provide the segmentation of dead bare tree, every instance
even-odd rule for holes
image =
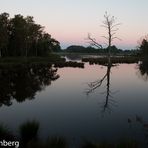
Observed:
[[[112,43],[115,39],[119,39],[120,40],[116,35],[117,32],[119,28],[117,27],[121,24],[120,23],[116,23],[116,18],[114,16],[110,16],[107,12],[105,12],[104,19],[102,27],[106,28],[107,32],[107,35],[105,36],[101,36],[107,40],[107,44],[108,54],[107,56],[108,62],[106,66],[107,66],[107,71],[103,77],[102,78],[102,79],[91,82],[88,84],[89,88],[87,89],[86,94],[88,95],[94,91],[98,88],[101,87],[102,83],[106,80],[107,80],[106,89],[107,90],[103,93],[106,94],[106,98],[104,103],[103,106],[103,112],[107,111],[105,110],[107,109],[110,113],[111,109],[111,104],[113,107],[115,102],[112,98],[112,92],[110,90],[110,77],[111,67],[113,66],[111,62],[111,49]],[[88,40],[90,45],[93,46],[94,46],[100,49],[103,49],[103,46],[97,42],[95,38],[92,38],[90,34],[88,34]]]
[[[103,25],[100,25],[105,28],[106,28],[107,32],[107,35],[105,36],[101,36],[107,40],[108,57],[108,62],[111,66],[111,61],[110,56],[111,58],[111,51],[110,53],[111,49],[112,43],[115,39],[119,39],[120,40],[116,35],[117,31],[119,30],[118,25],[119,27],[120,23],[116,23],[116,18],[114,16],[110,16],[107,12],[105,12],[104,17]],[[103,49],[103,46],[97,42],[95,38],[92,38],[90,34],[88,34],[88,39],[91,46],[94,46],[100,49]]]

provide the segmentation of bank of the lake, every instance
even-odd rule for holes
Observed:
[[[49,56],[43,57],[6,57],[0,58],[0,64],[20,64],[35,63],[50,63],[61,62],[65,62],[65,59],[60,56],[56,54],[50,54]]]

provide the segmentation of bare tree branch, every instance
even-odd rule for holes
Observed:
[[[95,38],[92,38],[90,34],[88,34],[88,38],[87,38],[90,42],[91,46],[95,46],[100,49],[103,49],[102,45],[97,42]]]
[[[121,23],[118,23],[113,25],[112,24],[111,29],[112,29],[116,27],[121,25]]]
[[[105,36],[100,36],[108,40],[109,38]]]

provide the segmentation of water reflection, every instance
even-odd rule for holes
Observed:
[[[12,100],[14,99],[18,102],[22,102],[26,100],[24,99],[30,99],[28,100],[34,99],[37,91],[41,91],[42,90],[47,86],[51,84],[51,81],[53,81],[59,78],[59,75],[57,75],[57,69],[53,69],[51,65],[35,64],[33,65],[26,65],[4,66],[0,68],[0,106],[4,105],[8,106],[12,105]]]
[[[67,60],[65,61],[78,61],[76,62],[81,61],[82,57],[82,55],[76,54],[68,54],[65,56],[63,57]]]
[[[146,59],[145,59],[141,61],[138,66],[140,74],[139,77],[143,79],[144,81],[148,81],[148,60]]]
[[[101,87],[102,84],[105,80],[106,82],[106,90],[102,93],[100,94],[105,94],[105,100],[102,104],[101,106],[102,108],[102,113],[109,112],[107,113],[111,113],[112,109],[113,106],[117,106],[116,105],[115,99],[114,101],[113,98],[112,94],[117,93],[115,92],[113,93],[110,88],[110,81],[111,67],[115,65],[112,65],[108,63],[106,66],[107,66],[107,70],[104,76],[100,79],[95,81],[88,84],[89,88],[88,89],[86,92],[87,96],[88,95],[93,92],[98,88]]]

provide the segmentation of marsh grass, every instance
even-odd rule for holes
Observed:
[[[68,144],[66,140],[62,137],[50,137],[52,138],[48,138],[46,146],[50,148],[68,148]]]
[[[38,121],[32,120],[33,121],[28,121],[19,126],[20,138],[20,146],[23,148],[69,148],[71,147],[67,140],[63,137],[56,136],[54,137],[49,137],[47,140],[43,141],[42,140],[38,138],[38,134],[39,128],[40,126]],[[94,141],[96,142],[88,141],[82,141],[82,143],[76,146],[78,147],[75,148],[141,148],[141,146],[139,142],[131,138],[126,138],[128,139],[119,139],[119,140],[115,142],[101,141]],[[16,140],[16,138],[7,126],[0,124],[0,140]],[[140,118],[137,118],[138,122]]]
[[[137,62],[141,59],[137,57],[126,56],[128,57],[111,57],[111,61],[113,64],[120,63],[118,64],[123,63],[128,63],[126,64],[135,63],[139,63]],[[97,64],[104,65],[108,63],[108,59],[106,57],[103,57],[99,58],[82,58],[82,62],[89,62],[91,64]]]
[[[118,143],[117,148],[140,148],[139,145],[140,144],[136,141],[131,139],[126,139],[128,140],[122,140]]]
[[[20,136],[23,143],[28,143],[30,141],[39,139],[38,138],[39,123],[37,121],[33,120],[34,121],[28,121],[22,124],[19,129],[20,131]]]
[[[19,129],[20,131],[20,140],[21,144],[20,144],[22,148],[70,148],[70,147],[67,140],[65,138],[56,136],[57,137],[49,137],[46,142],[39,139],[38,138],[39,123],[37,121],[33,120],[34,121],[28,121],[22,124]],[[112,143],[107,142],[109,141],[100,141],[96,142],[86,141],[82,141],[84,142],[76,147],[77,148],[141,148],[141,147],[138,142],[132,139],[120,139],[119,141]],[[1,124],[0,127],[0,140],[15,140],[15,136],[13,134],[9,129],[9,128]]]
[[[68,145],[66,140],[62,137],[49,137],[47,141],[43,142],[39,140],[37,141],[33,141],[33,140],[28,142],[26,146],[24,147],[29,148],[68,148]]]
[[[28,142],[28,144],[26,146],[26,148],[47,148],[45,144],[39,141],[32,141]]]
[[[77,62],[69,61],[67,62],[56,62],[54,66],[57,67],[62,68],[63,67],[67,67],[80,68],[84,68],[84,63]]]
[[[14,140],[15,138],[15,137],[11,131],[8,127],[2,124],[0,124],[0,140]]]
[[[61,56],[54,54],[52,54],[47,57],[10,57],[0,58],[0,65],[7,64],[25,64],[29,63],[27,64],[32,63],[52,63],[60,61],[58,62],[64,62],[65,60],[66,59],[59,57]]]
[[[131,140],[122,140],[118,142],[114,143],[102,142],[97,142],[99,143],[95,142],[97,143],[89,142],[84,142],[81,147],[82,148],[140,148],[138,142],[135,141],[130,139]]]

